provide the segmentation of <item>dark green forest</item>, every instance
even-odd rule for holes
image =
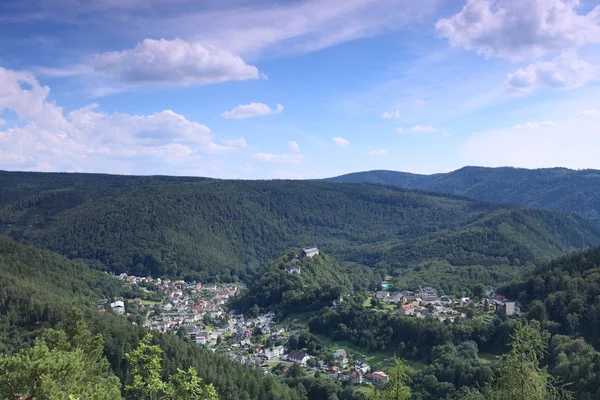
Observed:
[[[551,332],[584,337],[593,346],[600,350],[600,248],[594,248],[557,259],[532,271],[524,280],[514,282],[500,289],[504,293],[520,300],[529,310],[529,317],[537,320]]]
[[[542,209],[567,211],[579,215],[596,223],[600,223],[600,170],[571,170],[563,168],[537,169],[533,170],[507,167],[501,168],[465,167],[452,172],[429,175],[422,175],[391,171],[373,171],[353,173],[329,179],[334,182],[373,183],[443,193],[461,195],[480,200],[513,204]]]
[[[245,281],[263,265],[287,249],[302,246],[316,246],[342,260],[373,268],[380,274],[391,273],[399,279],[398,285],[413,285],[426,280],[429,284],[460,285],[505,282],[537,263],[565,253],[600,243],[600,227],[569,214],[526,209],[480,202],[454,196],[426,194],[398,188],[359,184],[336,184],[325,182],[283,181],[226,181],[196,178],[128,177],[104,175],[18,173],[0,173],[4,189],[0,206],[0,231],[18,241],[54,251],[71,259],[81,259],[98,269],[136,274],[171,275],[206,281]]]
[[[244,312],[257,305],[261,311],[277,311],[282,316],[287,314],[319,310],[325,306],[329,306],[343,295],[357,291],[376,290],[378,286],[384,277],[366,268],[362,268],[352,263],[343,263],[335,258],[322,253],[317,257],[311,259],[305,258],[298,258],[299,250],[294,248],[268,265],[256,278],[249,282],[248,288],[230,305],[236,310]],[[290,268],[297,268],[297,272],[290,273]]]

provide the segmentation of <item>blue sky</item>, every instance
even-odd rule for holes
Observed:
[[[0,5],[0,169],[212,176],[226,178],[320,178],[359,170],[388,169],[422,173],[446,172],[467,165],[491,166],[600,168],[600,0],[290,0],[284,1],[194,0],[3,0]]]

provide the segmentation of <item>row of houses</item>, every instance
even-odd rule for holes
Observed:
[[[352,384],[357,386],[367,382],[371,383],[375,385],[379,385],[388,381],[389,379],[388,375],[381,371],[365,374],[360,371],[354,370],[351,374],[351,380]]]

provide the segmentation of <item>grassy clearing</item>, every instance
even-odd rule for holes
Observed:
[[[272,368],[275,367],[280,364],[280,362],[270,361],[266,361],[264,364]]]
[[[346,349],[349,353],[349,357],[351,361],[358,359],[362,359],[370,365],[374,371],[381,370],[385,372],[389,371],[393,364],[394,353],[388,352],[368,352],[346,341],[334,341],[322,335],[317,335],[329,349],[332,352],[341,348]],[[364,354],[367,357],[363,357]]]
[[[482,363],[487,364],[496,362],[501,358],[499,357],[501,356],[490,353],[479,352],[478,356]]]

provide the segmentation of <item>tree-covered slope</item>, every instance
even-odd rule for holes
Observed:
[[[118,295],[123,290],[119,281],[99,271],[92,270],[84,263],[71,261],[57,254],[23,245],[5,237],[0,237],[0,354],[11,354],[32,345],[34,338],[40,336],[45,328],[69,329],[73,322],[73,306],[79,307],[84,311],[85,319],[92,333],[102,335],[104,339],[104,354],[110,363],[111,371],[120,378],[122,383],[127,383],[130,377],[124,355],[133,350],[145,333],[144,329],[129,322],[126,318],[109,313],[98,313],[94,304],[100,297]],[[194,367],[205,381],[214,385],[221,400],[257,399],[272,400],[279,399],[297,399],[295,392],[274,377],[265,377],[261,370],[245,368],[238,363],[230,361],[224,356],[215,354],[191,342],[170,334],[166,335],[155,335],[154,342],[163,348],[165,375],[172,374],[179,368]]]
[[[453,172],[429,175],[422,175],[391,171],[373,171],[353,173],[329,179],[334,182],[371,183],[390,185],[435,192],[461,195],[481,200],[505,203],[511,203],[529,207],[572,212],[600,224],[600,170],[571,170],[563,168],[539,169],[534,170],[511,168],[464,167]]]
[[[274,310],[283,314],[290,312],[317,311],[326,305],[330,305],[343,294],[358,290],[375,290],[383,277],[374,274],[372,270],[359,267],[352,263],[341,262],[337,259],[322,252],[317,256],[312,258],[302,258],[298,249],[292,249],[273,261],[250,281],[247,288],[240,297],[233,302],[232,306],[238,310],[246,311],[257,305],[261,310]]]
[[[516,281],[502,288],[503,292],[514,298],[518,298],[523,304],[525,310],[529,311],[530,317],[537,319],[552,332],[582,336],[597,348],[600,348],[600,247],[587,250],[559,258],[533,271],[520,281]]]
[[[455,267],[473,266],[479,271],[502,269],[504,274],[491,273],[489,281],[503,279],[521,267],[570,251],[600,244],[600,229],[593,224],[565,213],[555,213],[480,202],[458,197],[420,193],[399,188],[362,184],[341,185],[327,182],[303,181],[234,181],[206,180],[178,183],[178,178],[157,178],[158,183],[146,177],[152,184],[133,187],[125,182],[136,181],[130,177],[92,175],[90,184],[80,184],[86,175],[40,174],[39,193],[30,188],[25,199],[12,198],[0,211],[0,231],[17,240],[54,251],[73,259],[80,258],[99,263],[116,272],[189,275],[202,280],[245,279],[248,274],[289,248],[313,245],[345,261],[353,261],[386,273],[408,272],[428,261],[444,261]],[[46,175],[54,184],[48,191],[43,179]],[[28,186],[36,186],[31,177]]]

